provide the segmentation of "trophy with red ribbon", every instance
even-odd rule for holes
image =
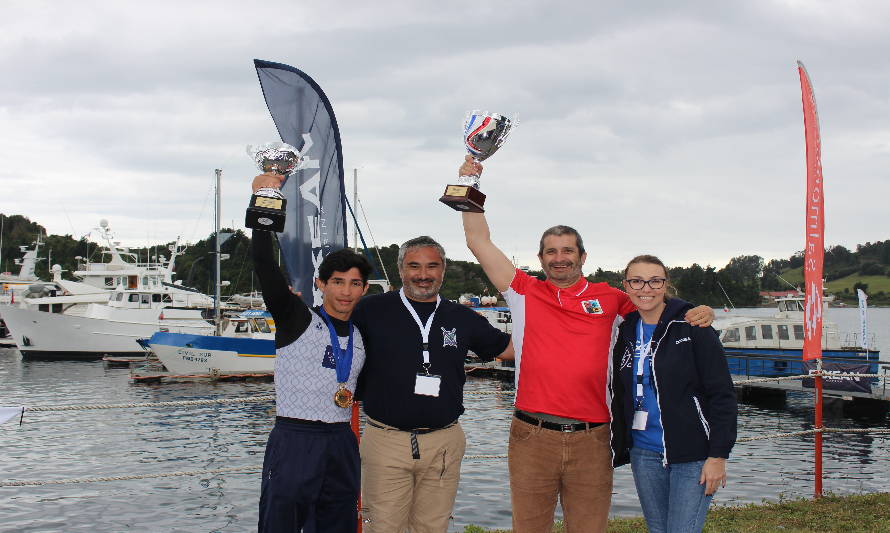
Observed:
[[[469,153],[477,163],[483,161],[495,153],[505,141],[516,123],[515,117],[511,119],[499,114],[476,110],[469,113],[465,120],[463,137],[464,143]],[[486,195],[479,190],[480,180],[480,175],[468,175],[458,177],[458,184],[447,185],[445,193],[439,200],[456,210],[471,212],[484,212],[483,206]]]

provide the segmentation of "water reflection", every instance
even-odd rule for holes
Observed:
[[[32,480],[156,473],[260,464],[273,415],[268,404],[246,404],[235,406],[207,406],[186,408],[106,410],[26,414],[23,427],[11,422],[0,426],[2,479]],[[116,530],[244,531],[256,528],[259,474],[227,474],[218,476],[176,478],[20,488],[0,488],[0,524],[14,531],[99,531]],[[274,386],[269,382],[131,385],[126,368],[105,368],[101,362],[53,361],[22,361],[15,351],[0,350],[0,405],[42,405],[145,402],[271,394]],[[783,496],[810,496],[813,490],[812,436],[738,444],[728,467],[730,484],[718,493],[718,503],[758,502]],[[825,488],[836,493],[885,491],[890,479],[888,436],[856,434],[828,434],[825,438]],[[471,523],[501,528],[510,524],[509,486],[506,460],[465,461],[455,511],[454,532]],[[468,437],[467,454],[505,454],[513,398],[511,394],[467,395],[467,413],[461,418]],[[740,404],[739,437],[808,429],[812,420],[812,397],[806,393],[792,393],[785,399]],[[616,470],[612,512],[619,515],[640,514],[629,467]],[[870,419],[849,419],[829,410],[825,423],[832,427],[890,427],[886,415]],[[513,384],[470,377],[467,392],[509,391]]]

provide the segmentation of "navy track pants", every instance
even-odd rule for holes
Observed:
[[[319,425],[301,423],[278,419],[269,436],[263,466],[258,529],[260,533],[330,532],[335,533],[354,533],[357,529],[357,504],[360,488],[360,462],[357,441],[348,423],[335,423]]]

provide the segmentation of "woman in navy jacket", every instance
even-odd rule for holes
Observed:
[[[620,326],[612,360],[612,442],[615,466],[631,463],[636,487],[649,531],[675,533],[701,531],[709,504],[718,487],[726,485],[725,462],[735,442],[737,408],[734,390],[723,349],[714,329],[693,327],[683,320],[683,315],[693,305],[665,294],[669,285],[667,270],[657,256],[643,255],[632,259],[625,270],[624,288],[637,308]]]

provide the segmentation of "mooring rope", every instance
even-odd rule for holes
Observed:
[[[244,397],[158,402],[149,402],[110,404],[90,404],[23,407],[23,412],[52,412],[136,408],[185,407],[271,402],[275,400],[275,394]],[[261,473],[261,467],[251,466],[203,470],[181,471],[162,473],[51,480],[14,480],[0,481],[0,487],[15,487],[53,485],[120,481],[190,476],[201,476],[230,473]],[[740,438],[735,442],[740,443],[812,435],[819,433],[861,433],[890,434],[890,429],[876,428],[822,428]],[[839,373],[831,373],[823,371],[817,371],[811,374],[750,379],[734,381],[734,385],[742,385],[752,383],[774,382],[817,377],[881,377],[881,374]],[[479,454],[464,456],[463,460],[498,460],[507,458],[507,454]],[[505,395],[515,394],[515,390],[501,390],[497,391],[465,391],[464,396]]]
[[[256,396],[214,399],[173,401],[163,402],[152,402],[109,404],[64,405],[24,407],[25,412],[42,412],[137,408],[174,407],[182,407],[237,404],[244,403],[251,403],[270,402],[275,400],[274,394]],[[740,385],[764,382],[773,382],[811,378],[818,376],[826,377],[882,377],[878,374],[813,372],[813,374],[807,374],[766,378],[757,378],[733,381],[734,385]],[[497,391],[465,391],[464,396],[507,395],[515,394],[515,390],[501,390]]]
[[[137,408],[172,407],[184,407],[218,405],[249,403],[270,402],[275,400],[275,394],[267,395],[244,397],[210,399],[200,400],[190,400],[159,402],[126,403],[118,404],[100,404],[66,405],[46,406],[24,407],[25,412],[43,412],[111,409]]]
[[[136,480],[145,479],[155,479],[172,477],[195,476],[206,476],[229,473],[249,473],[253,474],[261,472],[262,468],[258,466],[245,466],[203,470],[167,472],[163,473],[110,476],[86,478],[74,478],[51,480],[12,480],[0,481],[0,487],[16,487],[54,485]],[[890,434],[890,429],[850,428],[824,428],[781,433],[736,439],[737,444],[763,440],[785,438],[810,435],[818,433],[865,433]],[[463,460],[473,461],[478,460],[499,460],[508,458],[507,454],[479,454],[475,455],[464,455]]]
[[[752,437],[740,438],[735,441],[738,443],[743,443],[755,441],[790,437],[812,435],[819,433],[871,433],[886,434],[890,433],[890,429],[885,429],[879,428],[875,429],[869,428],[828,428],[824,427],[810,430],[804,430],[792,432],[780,433]]]
[[[16,480],[0,481],[0,487],[16,487],[73,484],[101,482],[126,481],[133,480],[191,476],[207,476],[219,474],[232,473],[256,474],[262,471],[262,466],[245,466],[203,470],[182,471],[148,474],[141,474],[84,478],[74,478],[51,480],[32,480],[20,481]],[[507,459],[507,454],[496,455],[490,454],[488,455],[465,455],[462,460],[484,460]]]

